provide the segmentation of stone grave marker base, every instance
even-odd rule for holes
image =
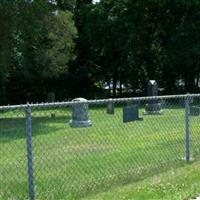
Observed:
[[[70,120],[70,126],[74,128],[90,127],[92,126],[92,122],[90,120],[86,121],[82,121]]]
[[[190,109],[190,115],[193,116],[199,116],[200,114],[200,107],[195,106],[191,106]]]
[[[145,105],[145,110],[144,114],[147,115],[161,115],[165,113],[162,111],[162,107],[161,103],[150,103]]]

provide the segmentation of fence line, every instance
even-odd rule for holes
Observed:
[[[111,102],[116,103],[130,101],[142,101],[155,100],[170,99],[183,98],[190,97],[188,98],[200,97],[200,94],[185,94],[183,95],[174,95],[156,96],[141,97],[123,98],[115,98],[95,100],[87,100],[88,104],[102,104]],[[0,110],[9,110],[22,109],[26,109],[28,105],[31,108],[44,108],[62,106],[70,106],[78,104],[80,104],[80,102],[66,101],[68,102],[63,102],[45,103],[37,103],[31,104],[14,105],[0,106]]]
[[[190,160],[190,135],[189,120],[190,109],[189,102],[189,98],[187,97],[185,97],[185,134],[186,134],[185,138],[186,150],[186,154],[185,158],[188,163]]]
[[[146,172],[157,169],[161,170],[166,165],[167,170],[169,166],[175,167],[190,162],[192,158],[200,159],[200,149],[196,142],[200,141],[200,130],[197,128],[200,120],[200,94],[187,94],[185,95],[178,95],[147,97],[92,100],[80,102],[69,102],[32,104],[8,106],[0,106],[0,127],[0,144],[2,141],[2,151],[7,153],[0,158],[0,166],[2,163],[4,173],[0,174],[0,182],[9,179],[0,188],[0,199],[2,193],[6,199],[21,199],[27,195],[18,191],[8,191],[9,185],[5,185],[12,182],[10,188],[17,188],[16,185],[23,182],[20,177],[16,177],[16,183],[7,175],[7,170],[13,168],[12,163],[18,167],[24,162],[22,154],[18,149],[23,149],[23,138],[26,139],[26,149],[28,174],[24,179],[28,180],[28,195],[30,200],[41,199],[77,199],[86,195],[88,191],[94,191],[100,187],[109,187],[108,183],[112,185],[121,180],[126,182],[126,180]],[[166,100],[166,107],[161,105],[161,100]],[[107,113],[102,105],[106,105]],[[25,127],[25,135],[22,134]],[[16,159],[12,157],[16,154]]]
[[[31,113],[31,108],[28,106],[26,110],[26,138],[27,150],[27,154],[28,170],[28,176],[29,192],[29,196],[30,200],[34,200],[35,198],[35,190],[33,174],[33,160],[32,143],[32,134]]]

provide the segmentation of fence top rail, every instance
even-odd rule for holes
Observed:
[[[136,101],[155,100],[162,100],[180,98],[187,98],[200,97],[200,94],[184,94],[182,95],[173,95],[157,96],[139,97],[121,98],[117,98],[111,99],[113,98],[108,99],[92,100],[88,100],[87,103],[91,105],[92,104],[104,104],[110,102],[117,103],[121,102]],[[14,105],[0,106],[0,111],[5,111],[21,109],[26,110],[24,109],[31,108],[49,108],[65,106],[71,106],[76,104],[80,104],[80,102],[68,101],[64,102],[60,102],[46,103],[38,103],[32,104],[26,103],[28,104]],[[83,103],[85,103],[84,101]]]

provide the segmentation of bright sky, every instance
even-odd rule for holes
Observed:
[[[93,0],[93,4],[94,3],[100,2],[100,0]]]

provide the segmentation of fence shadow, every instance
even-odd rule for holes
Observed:
[[[13,118],[8,118],[0,119],[0,143],[5,143],[13,141],[11,140],[16,140],[24,138],[25,140],[26,136],[26,129],[25,125],[26,121],[24,117],[11,117]],[[61,127],[53,126],[54,123],[59,124],[61,123],[66,124],[68,123],[71,117],[72,116],[60,116],[53,118],[45,116],[40,116],[38,117],[34,116],[36,117],[32,117],[32,136],[34,137],[38,135],[50,134],[50,130],[51,128],[51,133],[54,132],[64,129]]]

